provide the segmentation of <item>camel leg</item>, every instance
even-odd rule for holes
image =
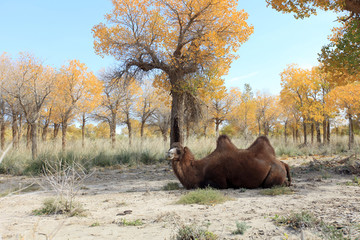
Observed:
[[[287,177],[288,181],[287,179],[286,184],[288,186],[291,186],[291,180],[292,182],[290,171],[288,164],[287,164],[283,162],[281,162],[285,168],[286,169]]]
[[[283,185],[286,181],[285,182],[286,170],[282,168],[284,167],[281,164],[281,166],[276,164],[277,165],[273,164],[275,165],[272,165],[267,176],[266,177],[263,182],[262,185],[263,188],[270,188],[276,185]]]
[[[220,189],[224,189],[228,188],[228,186],[225,178],[215,177],[211,177],[213,178],[207,178],[209,179],[205,180],[201,187],[202,188],[210,187],[213,188]]]

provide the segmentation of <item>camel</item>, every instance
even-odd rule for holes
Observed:
[[[248,149],[238,149],[231,141],[229,137],[225,135],[221,135],[217,140],[217,145],[215,150],[207,156],[199,160],[195,160],[194,156],[188,147],[184,147],[179,143],[173,143],[168,153],[168,159],[171,160],[173,169],[175,174],[183,186],[188,189],[211,187],[220,189],[233,188],[247,188],[251,189],[260,187],[267,188],[277,185],[283,185],[290,186],[291,182],[291,177],[288,165],[276,159],[275,152],[267,137],[263,136],[257,138],[253,144]]]

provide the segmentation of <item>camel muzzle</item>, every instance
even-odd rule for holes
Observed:
[[[176,148],[174,148],[170,149],[167,153],[167,160],[173,160],[175,158],[176,154]]]

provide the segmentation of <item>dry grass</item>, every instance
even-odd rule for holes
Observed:
[[[159,138],[148,138],[141,142],[140,139],[134,139],[132,146],[128,146],[128,139],[124,137],[118,137],[115,147],[111,148],[110,141],[107,139],[86,140],[84,149],[81,145],[81,140],[68,141],[67,149],[64,153],[61,149],[61,144],[60,139],[55,141],[50,141],[43,143],[39,143],[39,157],[32,161],[30,149],[27,149],[24,142],[21,143],[19,149],[11,149],[0,164],[0,173],[5,173],[19,175],[27,174],[32,175],[41,174],[45,161],[56,161],[56,159],[62,159],[67,162],[75,161],[81,163],[85,168],[89,169],[93,167],[106,167],[118,165],[128,165],[151,164],[166,163],[165,152],[168,150],[169,142],[165,143]],[[321,155],[346,154],[355,154],[360,152],[358,137],[356,139],[354,149],[348,152],[347,137],[332,136],[330,145],[309,144],[305,146],[298,143],[294,143],[289,139],[288,143],[284,145],[283,138],[269,138],[276,151],[277,156],[281,157]],[[201,158],[213,151],[216,145],[216,141],[215,137],[201,138],[192,137],[185,141],[184,145],[188,146],[194,154],[196,158]],[[255,136],[247,139],[239,138],[232,138],[235,145],[239,148],[247,148],[256,138]]]
[[[214,205],[219,204],[232,199],[229,197],[224,195],[224,194],[217,190],[209,188],[205,188],[207,189],[197,189],[188,193],[180,198],[180,200],[176,203],[181,204],[191,204],[210,205]]]
[[[291,188],[283,186],[274,186],[274,187],[266,189],[261,190],[260,193],[262,195],[268,195],[272,196],[283,195],[289,195],[294,194],[294,192]]]

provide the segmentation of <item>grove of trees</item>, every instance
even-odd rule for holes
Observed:
[[[161,136],[166,144],[170,135],[170,143],[177,141],[182,142],[191,135],[204,136],[217,135],[221,132],[238,137],[261,135],[283,136],[286,143],[291,135],[295,143],[329,143],[335,127],[335,117],[347,119],[347,133],[349,137],[349,149],[354,144],[354,132],[359,131],[360,93],[359,75],[360,71],[360,24],[357,0],[320,1],[312,0],[300,0],[288,1],[266,0],[269,5],[278,11],[295,13],[295,17],[303,18],[316,13],[316,9],[333,10],[339,12],[350,11],[350,16],[342,19],[342,26],[333,30],[330,43],[319,50],[319,65],[309,69],[304,69],[295,64],[289,64],[281,73],[281,92],[277,97],[261,92],[254,92],[248,83],[241,89],[237,88],[227,89],[223,77],[236,57],[235,53],[253,32],[253,28],[246,23],[247,13],[237,9],[237,0],[172,1],[126,0],[113,1],[114,9],[106,18],[107,22],[94,26],[95,50],[100,55],[112,55],[120,64],[120,68],[104,70],[97,76],[78,60],[71,60],[59,69],[52,68],[36,57],[28,53],[20,53],[14,58],[5,53],[0,56],[0,148],[4,149],[7,141],[18,149],[20,139],[26,139],[27,147],[31,148],[33,159],[38,156],[38,142],[56,138],[61,129],[62,149],[66,149],[68,130],[74,122],[80,126],[83,145],[85,137],[91,131],[94,138],[108,136],[114,148],[116,142],[117,126],[123,126],[122,131],[128,138],[130,147],[134,136],[140,137]]]

